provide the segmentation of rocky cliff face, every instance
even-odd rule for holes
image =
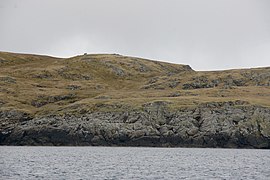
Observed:
[[[270,148],[270,109],[258,106],[249,106],[243,105],[243,102],[207,103],[194,108],[184,108],[173,110],[169,110],[166,103],[161,101],[145,104],[142,110],[138,111],[100,112],[81,114],[76,116],[72,115],[57,116],[57,115],[46,116],[32,119],[26,115],[15,113],[13,118],[18,118],[18,122],[5,126],[2,123],[2,131],[0,135],[0,140],[1,144],[14,145],[79,145],[130,146],[153,146],[176,147],[214,147],[237,148]],[[2,114],[1,118],[9,118],[11,117]]]
[[[270,148],[270,69],[266,68],[212,72],[195,72],[188,66],[171,64],[113,55],[86,55],[69,59],[60,59],[28,55],[21,55],[5,53],[0,54],[4,65],[0,67],[0,145],[78,145],[131,146],[193,147],[257,148]],[[40,66],[40,62],[45,64]]]

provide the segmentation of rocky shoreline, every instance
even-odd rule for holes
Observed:
[[[2,124],[0,131],[0,145],[32,145],[65,146],[138,146],[161,147],[202,147],[225,148],[270,148],[270,109],[265,107],[250,105],[242,101],[209,103],[202,104],[197,107],[181,108],[172,110],[168,108],[166,102],[156,101],[156,102],[145,104],[141,110],[128,111],[102,112],[95,112],[76,115],[54,115],[32,118],[27,116],[27,114],[18,112],[0,112],[0,119],[6,119],[7,124]]]

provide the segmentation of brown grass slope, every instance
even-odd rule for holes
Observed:
[[[143,104],[155,101],[166,101],[173,108],[196,106],[196,105],[207,102],[223,102],[240,100],[251,105],[270,106],[270,67],[262,68],[232,70],[220,71],[196,72],[186,65],[174,64],[112,54],[95,54],[83,55],[70,58],[58,58],[46,56],[0,52],[0,110],[9,110],[13,109],[25,112],[35,116],[43,114],[79,113],[91,111],[105,111],[110,110],[116,111],[120,109],[141,108]]]

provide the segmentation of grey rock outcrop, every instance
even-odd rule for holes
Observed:
[[[53,115],[41,117],[29,118],[27,114],[10,112],[1,112],[0,117],[2,125],[0,127],[0,144],[5,145],[95,145],[118,146],[154,146],[187,147],[214,147],[237,148],[270,148],[270,109],[265,107],[256,106],[252,106],[243,101],[206,103],[193,108],[181,108],[174,110],[168,109],[168,103],[161,101],[150,103],[146,103],[141,110],[122,111],[112,112],[95,112],[78,115]],[[16,119],[15,123],[3,124],[5,119]]]

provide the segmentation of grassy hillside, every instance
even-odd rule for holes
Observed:
[[[35,116],[45,114],[78,113],[91,111],[116,111],[120,109],[138,108],[139,110],[144,104],[156,101],[165,101],[173,108],[196,106],[196,105],[207,102],[220,102],[241,100],[246,104],[266,106],[270,107],[270,67],[262,68],[218,71],[198,72],[193,70],[187,65],[172,64],[168,63],[118,55],[116,54],[95,54],[83,55],[65,59],[46,56],[0,52],[0,110],[7,110],[13,109],[23,111]]]

